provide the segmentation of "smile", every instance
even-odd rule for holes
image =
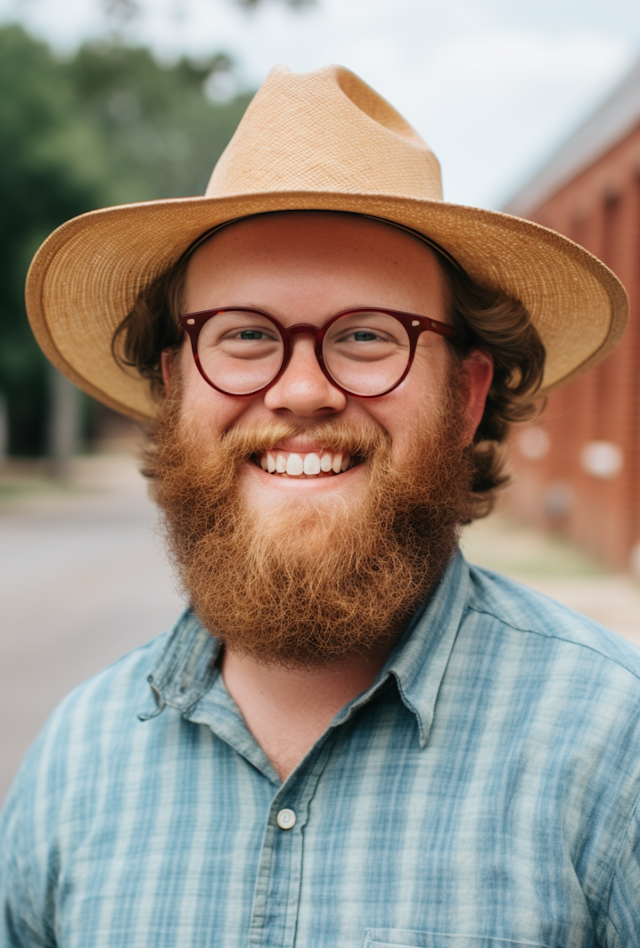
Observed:
[[[336,476],[361,463],[361,459],[354,458],[348,453],[327,451],[303,453],[298,453],[275,449],[254,457],[254,461],[267,473],[285,477],[310,478],[332,476]]]

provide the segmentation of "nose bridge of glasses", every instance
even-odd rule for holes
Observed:
[[[288,336],[303,335],[311,335],[316,339],[318,338],[318,334],[322,328],[311,324],[300,323],[286,328],[286,332]]]

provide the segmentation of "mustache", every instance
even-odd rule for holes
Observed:
[[[288,422],[255,423],[251,425],[233,426],[223,433],[220,439],[220,447],[229,459],[233,459],[238,465],[244,461],[274,448],[282,441],[303,435],[307,438],[318,443],[324,449],[336,452],[349,452],[351,456],[366,461],[390,452],[391,438],[384,429],[369,424],[349,422],[337,419],[323,421],[310,426],[303,426]]]
[[[164,417],[159,421],[156,450],[147,452],[143,471],[151,481],[150,495],[162,508],[165,496],[174,490],[173,481],[182,496],[185,515],[190,505],[195,503],[195,494],[202,489],[207,489],[209,516],[218,515],[219,504],[230,512],[230,530],[233,518],[239,515],[234,506],[240,503],[237,492],[242,464],[248,461],[259,464],[259,458],[284,440],[300,435],[317,442],[327,451],[346,452],[358,463],[366,464],[372,482],[376,483],[382,477],[396,472],[391,459],[391,437],[383,427],[340,419],[325,419],[311,426],[285,421],[242,423],[232,425],[219,436],[208,441],[180,429],[176,407],[169,405]]]

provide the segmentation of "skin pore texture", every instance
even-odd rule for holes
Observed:
[[[480,422],[492,371],[491,358],[475,351],[458,367],[443,337],[423,332],[409,376],[393,392],[379,398],[361,399],[342,393],[321,373],[310,336],[296,336],[291,361],[277,383],[261,395],[238,397],[221,394],[201,379],[186,341],[177,357],[163,353],[163,373],[168,396],[160,431],[159,503],[176,538],[173,549],[197,564],[187,538],[200,530],[197,520],[189,521],[194,505],[207,510],[201,475],[215,477],[218,508],[245,524],[253,557],[260,548],[268,561],[273,545],[305,570],[305,561],[331,565],[332,537],[341,554],[357,562],[358,528],[370,523],[374,532],[394,506],[405,512],[409,534],[413,512],[423,512],[427,526],[444,510],[432,542],[445,563],[454,513],[461,517],[461,493],[454,469]],[[236,223],[215,235],[195,251],[186,275],[183,313],[223,306],[245,306],[269,312],[286,326],[302,322],[320,326],[337,311],[369,306],[402,310],[449,322],[437,256],[420,240],[382,223],[350,215],[294,212],[265,215]],[[346,617],[343,625],[352,638],[341,648],[340,639],[304,643],[296,657],[293,637],[269,654],[269,639],[248,642],[230,629],[222,659],[222,680],[282,780],[295,768],[341,707],[371,685],[399,634],[393,623],[365,647]],[[194,606],[207,610],[207,588],[200,573],[194,580]],[[361,554],[369,573],[382,540],[367,528],[365,534],[373,537],[371,555]],[[406,570],[419,556],[418,531],[401,567]],[[402,559],[389,545],[384,568]],[[344,612],[341,599],[334,599],[340,625]],[[411,604],[398,602],[397,616]],[[183,583],[192,590],[182,568]],[[247,456],[248,445],[259,449]]]

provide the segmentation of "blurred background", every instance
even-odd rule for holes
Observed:
[[[514,434],[511,455],[514,480],[494,518],[469,529],[462,542],[469,558],[525,581],[640,643],[640,101],[640,4],[635,0],[415,0],[82,0],[0,0],[0,656],[0,799],[29,743],[56,702],[74,685],[171,624],[182,604],[154,530],[155,516],[134,458],[140,434],[136,426],[83,395],[51,368],[32,339],[23,305],[24,278],[32,255],[51,230],[72,216],[106,205],[200,193],[256,89],[276,61],[302,71],[336,61],[350,67],[394,104],[430,144],[442,163],[446,200],[511,212],[554,228],[598,255],[621,277],[631,296],[631,323],[624,343],[607,362],[551,397],[543,417]]]

